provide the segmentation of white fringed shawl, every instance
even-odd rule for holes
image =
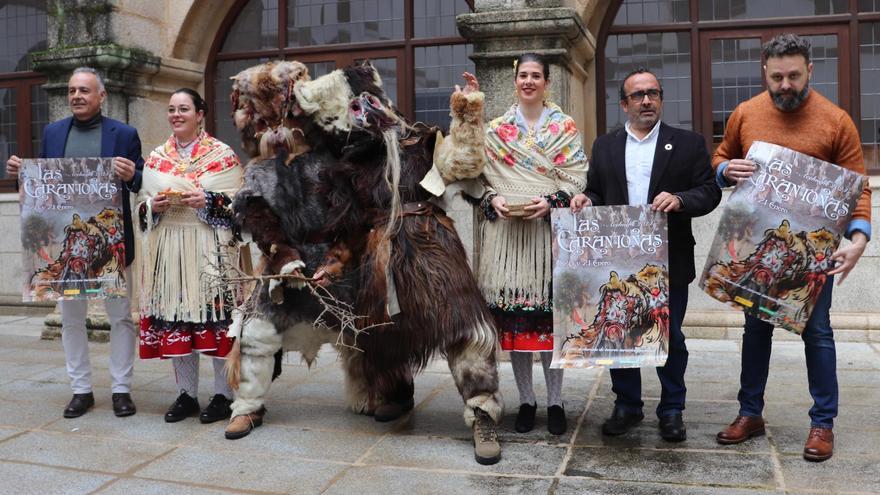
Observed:
[[[536,146],[531,147],[517,122],[517,105],[488,125],[486,136],[486,147],[489,160],[483,172],[488,192],[504,196],[508,205],[531,204],[531,197],[551,195],[561,190],[571,196],[585,190],[587,159],[582,147],[582,139],[573,120],[554,104],[548,102],[545,118],[535,133]],[[483,294],[490,306],[506,310],[549,310],[552,275],[551,253],[552,235],[550,224],[543,219],[525,220],[518,218],[500,219],[482,222],[479,273],[479,282]]]
[[[187,191],[200,187],[206,191],[225,194],[231,197],[241,187],[243,171],[233,151],[222,142],[203,134],[197,148],[193,150],[192,165],[185,173],[167,166],[181,163],[174,146],[173,138],[153,152],[144,167],[142,186],[138,196],[138,209],[142,203],[146,205],[146,229],[142,234],[137,265],[140,284],[140,313],[142,317],[148,315],[169,321],[206,322],[231,318],[231,308],[215,307],[215,301],[223,301],[224,288],[217,285],[208,288],[207,278],[217,278],[217,268],[222,262],[238,263],[238,248],[229,246],[232,236],[232,230],[212,227],[199,218],[196,209],[176,204],[161,215],[160,220],[154,224],[149,199],[166,190]],[[220,249],[226,250],[227,258],[219,261],[217,255]]]

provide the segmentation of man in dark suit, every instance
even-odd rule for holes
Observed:
[[[48,124],[44,130],[40,158],[113,157],[114,174],[123,182],[122,197],[125,234],[126,266],[130,265],[134,257],[133,232],[129,193],[139,191],[141,185],[143,161],[139,136],[135,128],[101,115],[101,106],[106,96],[102,80],[94,69],[82,67],[74,70],[68,84],[68,102],[73,116]],[[63,412],[65,418],[79,417],[94,405],[86,326],[87,301],[79,300],[60,301],[62,318],[62,338],[68,373],[73,391],[73,397]],[[111,389],[113,410],[117,417],[135,415],[136,409],[130,395],[136,335],[135,327],[131,317],[130,298],[105,299],[105,307],[111,326],[110,338],[111,352],[109,367],[112,380]],[[6,172],[9,177],[17,177],[22,159],[13,155],[7,162]],[[129,291],[131,278],[127,276]]]
[[[682,417],[686,393],[684,378],[688,357],[688,353],[681,327],[688,300],[688,284],[695,279],[694,254],[694,240],[691,228],[691,218],[707,214],[720,203],[721,192],[715,181],[704,139],[696,133],[667,126],[660,121],[663,99],[662,85],[654,74],[640,67],[625,77],[620,88],[620,105],[629,117],[626,125],[597,139],[593,145],[585,194],[576,195],[572,202],[572,209],[576,211],[586,205],[628,205],[651,204],[653,210],[668,213],[669,265],[670,292],[669,297],[669,354],[665,366],[656,368],[662,386],[661,401],[656,409],[661,437],[668,441],[683,441],[687,437]],[[602,424],[602,432],[606,435],[622,435],[645,418],[642,410],[640,369],[611,369],[612,389],[617,396],[612,416]]]

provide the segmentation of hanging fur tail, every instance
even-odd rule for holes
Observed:
[[[233,346],[226,358],[226,362],[224,366],[224,370],[226,374],[227,382],[232,390],[238,390],[241,378],[241,337],[235,339]]]

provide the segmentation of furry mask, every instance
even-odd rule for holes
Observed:
[[[282,150],[292,154],[296,146],[294,136],[296,126],[290,121],[299,111],[293,96],[293,86],[299,81],[306,81],[310,79],[305,65],[296,61],[273,61],[245,69],[232,78],[233,82],[231,98],[234,123],[241,133],[244,145],[252,155],[270,156]]]

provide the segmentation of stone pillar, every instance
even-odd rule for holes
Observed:
[[[504,113],[514,101],[514,74],[513,61],[524,52],[534,52],[544,55],[550,63],[551,99],[576,120],[580,128],[592,128],[584,113],[586,81],[592,77],[591,70],[596,45],[594,37],[586,27],[580,13],[574,8],[566,6],[564,0],[476,0],[474,13],[459,15],[457,21],[460,34],[474,44],[473,59],[481,86],[487,97],[486,112],[491,119]]]
[[[107,116],[123,122],[130,122],[132,104],[144,96],[143,90],[160,68],[160,59],[145,50],[123,46],[116,43],[111,27],[111,18],[116,7],[108,0],[48,0],[48,50],[31,54],[34,70],[47,75],[46,89],[48,94],[50,119],[54,121],[70,115],[66,97],[68,80],[73,70],[81,66],[92,67],[102,75],[107,93],[102,112]],[[102,302],[95,301],[89,307],[88,325],[90,340],[107,341],[109,327]],[[54,338],[60,335],[60,315],[57,307],[55,313],[48,315],[45,322],[44,338]]]

